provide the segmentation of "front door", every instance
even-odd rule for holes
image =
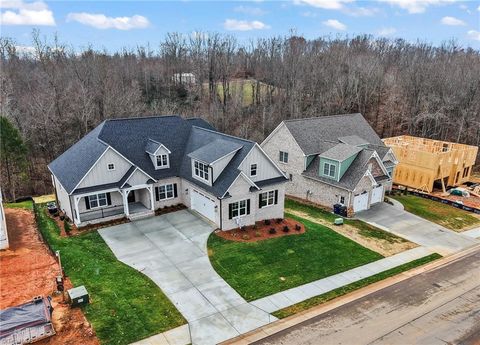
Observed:
[[[129,192],[127,199],[128,203],[131,203],[135,202],[135,190],[134,192],[133,190]]]

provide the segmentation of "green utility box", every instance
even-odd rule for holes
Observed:
[[[85,287],[84,286],[80,286],[68,290],[67,292],[69,297],[70,301],[72,307],[88,304],[89,302],[89,296],[87,291]]]
[[[344,221],[343,222],[343,218],[337,218],[334,220],[334,224],[337,225],[343,225]]]

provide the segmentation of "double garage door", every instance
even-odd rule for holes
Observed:
[[[358,212],[365,210],[368,208],[368,204],[369,194],[367,191],[366,193],[354,196],[353,203],[353,209],[355,213]],[[383,191],[384,187],[381,185],[378,186],[372,189],[371,194],[371,200],[370,204],[374,204],[377,203],[382,202],[383,196]]]
[[[191,196],[191,209],[192,209],[199,213],[213,222],[215,222],[215,201],[208,196],[196,190],[192,189]]]

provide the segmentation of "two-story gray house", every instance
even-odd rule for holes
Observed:
[[[184,119],[178,116],[148,117],[106,120],[52,162],[49,166],[55,188],[58,206],[79,227],[93,223],[103,222],[122,217],[133,219],[153,215],[155,210],[169,205],[182,204],[197,212],[224,230],[246,225],[265,219],[282,218],[284,210],[284,188],[287,178],[275,163],[268,157],[257,143],[220,133],[206,122],[198,118]]]
[[[264,141],[261,146],[264,150],[280,167],[287,175],[290,180],[286,187],[286,194],[307,200],[329,208],[338,203],[347,206],[348,215],[368,209],[373,204],[384,201],[384,192],[391,189],[393,168],[398,163],[391,149],[386,146],[361,114],[348,114],[283,121]]]

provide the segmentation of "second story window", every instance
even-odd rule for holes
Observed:
[[[279,158],[280,162],[284,163],[288,163],[288,152],[280,151],[279,156]]]
[[[156,155],[156,162],[157,168],[164,168],[168,167],[168,155],[166,154]]]
[[[250,176],[256,176],[257,174],[257,164],[251,164],[250,169]]]
[[[328,163],[324,163],[324,165],[323,174],[330,177],[335,178],[336,174],[336,166],[332,164]]]
[[[194,164],[194,174],[195,176],[208,182],[209,180],[209,170],[208,165],[202,163],[197,161],[195,161]]]

